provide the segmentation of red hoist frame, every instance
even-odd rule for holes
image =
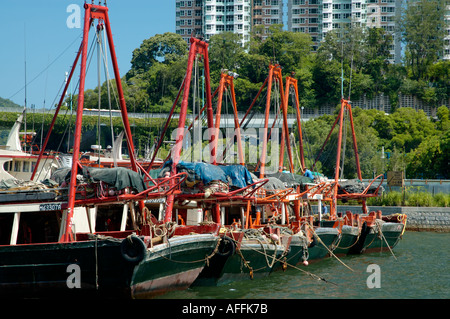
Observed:
[[[303,142],[301,124],[301,116],[299,104],[298,83],[297,79],[293,78],[294,77],[286,76],[285,93],[283,111],[284,121],[286,124],[286,128],[288,128],[287,123],[287,112],[288,108],[289,96],[291,88],[294,90],[295,99],[294,101],[295,103],[294,108],[296,112],[296,117],[298,129],[299,139],[300,159],[301,171],[304,172],[305,168],[304,152],[303,147]],[[290,145],[289,141],[289,137],[281,140],[282,145],[283,149],[280,150],[280,163],[283,163],[284,149],[284,144],[285,139],[287,141],[288,145]],[[292,159],[290,159],[290,163],[292,163]]]
[[[353,144],[354,151],[357,171],[357,176],[359,180],[362,180],[362,175],[360,167],[359,155],[358,152],[356,136],[354,128],[352,112],[350,101],[343,98],[341,100],[341,108],[339,114],[334,123],[315,161],[316,163],[320,156],[334,129],[339,120],[339,128],[337,148],[337,152],[335,170],[335,181],[333,187],[333,198],[332,202],[330,206],[330,214],[331,218],[336,218],[336,212],[338,192],[338,184],[339,178],[341,153],[343,124],[344,112],[348,109],[351,128]],[[363,212],[366,212],[366,204],[364,199],[363,202]],[[358,197],[356,194],[354,198]]]
[[[282,75],[281,68],[278,64],[274,65],[270,64],[269,67],[269,74],[255,97],[246,113],[240,123],[240,127],[255,104],[263,89],[267,86],[266,104],[265,111],[265,118],[263,142],[263,147],[260,160],[257,167],[261,168],[260,169],[260,178],[264,178],[265,174],[265,163],[269,130],[268,130],[270,107],[272,87],[273,82],[278,82],[280,89],[281,106],[282,106],[284,121],[283,119],[283,124],[282,139],[285,136],[289,136],[287,122],[287,115],[284,110],[285,99],[283,87]],[[290,145],[291,144],[287,143],[287,147],[290,160],[292,161],[292,155]],[[271,130],[275,126],[276,119],[274,120]],[[292,163],[291,166],[292,169]]]
[[[203,56],[204,61],[206,98],[206,105],[208,129],[210,133],[210,142],[211,162],[216,163],[216,150],[214,147],[216,137],[213,131],[214,127],[213,118],[212,102],[210,80],[210,76],[208,52],[208,44],[205,42],[191,36],[190,43],[190,47],[188,59],[187,70],[184,80],[177,97],[177,100],[182,90],[183,92],[178,127],[175,144],[172,150],[172,168],[171,175],[173,176],[177,174],[176,166],[179,162],[181,153],[183,139],[185,134],[185,126],[189,97],[192,72],[195,57],[198,55]],[[164,222],[171,222],[174,199],[174,194],[173,192],[167,196]]]
[[[240,165],[245,165],[243,149],[242,148],[241,135],[237,109],[235,93],[234,86],[234,77],[228,74],[222,72],[218,89],[218,99],[216,112],[215,125],[215,133],[218,137],[218,132],[220,128],[221,111],[224,91],[229,88],[232,100],[235,129],[238,146],[238,153],[239,161]],[[217,151],[217,145],[218,139],[215,139],[215,143],[214,147]]]
[[[130,126],[119,71],[108,14],[108,8],[104,6],[84,3],[85,13],[83,35],[83,39],[62,94],[49,130],[39,156],[33,175],[34,178],[39,162],[42,157],[62,103],[80,56],[81,56],[80,80],[76,116],[75,130],[74,135],[73,158],[70,182],[68,192],[68,198],[65,228],[59,242],[69,242],[74,240],[72,230],[72,223],[75,203],[76,183],[76,177],[78,169],[81,165],[79,159],[84,100],[84,95],[86,72],[89,30],[95,19],[99,20],[98,28],[100,28],[104,26],[106,30],[115,77],[119,98],[121,113],[125,131],[128,149],[133,171],[140,169],[145,172],[141,166],[136,161]]]

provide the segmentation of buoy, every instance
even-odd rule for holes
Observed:
[[[304,262],[303,260],[303,265],[306,266],[310,265],[309,264],[307,260],[305,260]]]

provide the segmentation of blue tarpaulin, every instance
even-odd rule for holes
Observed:
[[[219,180],[225,183],[228,183],[228,179],[223,170],[221,170],[218,166],[206,163],[200,162],[195,162],[195,163],[180,161],[177,166],[177,172],[186,172],[189,174],[187,179],[192,182],[194,181],[202,181],[205,185],[215,180]],[[166,171],[164,168],[171,167],[173,161],[167,161],[164,165],[162,172]]]
[[[234,186],[240,188],[246,187],[247,186],[253,183],[253,180],[250,173],[247,168],[241,165],[232,165],[228,166],[217,166],[224,171],[226,175],[230,178],[230,186]]]
[[[253,180],[249,171],[243,165],[235,165],[223,166],[200,162],[194,162],[196,163],[180,161],[177,166],[177,172],[187,172],[189,175],[187,180],[191,182],[198,181],[202,181],[206,185],[211,182],[219,180],[232,186],[242,188],[253,183]],[[160,173],[160,177],[163,177],[164,173],[169,170],[172,164],[172,161],[167,161]]]

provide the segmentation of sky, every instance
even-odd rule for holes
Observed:
[[[36,108],[49,107],[57,103],[59,99],[58,93],[64,83],[65,73],[69,72],[73,63],[82,40],[82,31],[84,15],[83,0],[0,0],[0,97],[11,100],[22,106],[26,103],[28,110],[33,103]],[[155,35],[167,32],[175,32],[175,0],[107,0],[108,11],[119,68],[121,78],[130,70],[133,50],[139,47],[142,41]],[[98,84],[96,62],[94,67],[89,69],[86,80],[86,89],[94,89]],[[79,29],[76,24],[76,9],[73,5],[80,7],[81,20]],[[77,68],[71,83],[73,91],[79,78],[79,68]],[[89,45],[95,35],[92,27],[89,36]],[[111,65],[110,68],[111,79],[114,77]],[[105,81],[103,68],[102,70],[102,82]],[[95,62],[98,55],[94,54]],[[99,0],[93,2],[98,5]]]

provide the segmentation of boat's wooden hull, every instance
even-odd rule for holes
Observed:
[[[371,226],[363,225],[360,236],[357,243],[350,249],[349,254],[358,254],[376,252],[384,251],[388,251],[394,248],[401,238],[404,230],[405,225],[401,223],[384,222],[384,223],[377,225]]]
[[[64,243],[37,244],[0,246],[0,295],[30,298],[36,297],[41,298],[92,297],[107,298],[111,297],[130,298],[146,298],[173,290],[188,288],[197,277],[205,265],[206,257],[212,254],[217,244],[218,237],[213,234],[185,235],[171,238],[168,243],[156,245],[155,247],[142,250],[142,260],[125,259],[122,242],[129,239],[112,238]]]
[[[318,227],[314,229],[316,235],[313,242],[308,248],[308,262],[316,262],[328,256],[329,256],[329,251],[332,251],[334,249],[334,245],[339,237],[339,231],[337,228],[325,227]],[[319,241],[316,236],[321,239]]]
[[[336,247],[333,252],[336,256],[340,257],[341,256],[347,255],[350,250],[357,242],[359,238],[360,234],[360,230],[357,226],[352,226],[344,225],[341,230],[341,234],[338,242]]]
[[[257,277],[261,277],[269,275],[273,267],[285,251],[284,245],[277,245],[257,240],[245,238],[236,242],[234,240],[235,246],[228,254],[217,254],[209,260],[208,264],[193,285],[223,285],[234,281],[250,279]]]
[[[66,243],[32,244],[22,245],[0,246],[0,294],[9,296],[50,298],[64,298],[68,296],[85,298],[87,296],[129,296],[129,286],[135,265],[126,261],[121,254],[121,245],[122,239],[111,239],[104,239],[81,241]]]
[[[219,238],[218,236],[211,234],[204,234],[202,235],[185,235],[171,238],[168,243],[160,244],[148,250],[144,259],[135,267],[131,284],[131,296],[134,298],[150,298],[156,295],[164,294],[169,291],[187,289],[196,279],[205,266],[207,257],[213,257]]]
[[[303,261],[307,260],[308,256],[308,247],[307,238],[303,236],[297,235],[291,235],[288,245],[288,249],[286,253],[281,257],[281,260],[276,263],[273,268],[272,271],[286,270],[295,266],[302,263]]]

